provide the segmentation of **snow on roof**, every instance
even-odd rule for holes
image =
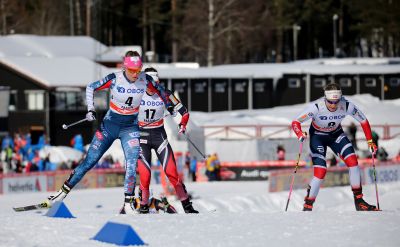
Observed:
[[[140,54],[142,54],[142,50],[141,46],[110,46],[102,53],[97,56],[96,61],[105,62],[121,62],[122,58],[128,50],[129,51],[136,51]]]
[[[53,87],[70,85],[81,86],[89,80],[96,80],[105,74],[98,70],[111,71],[91,61],[113,62],[120,61],[123,54],[128,50],[137,50],[142,52],[140,46],[120,46],[108,47],[89,36],[49,36],[27,35],[7,35],[0,37],[0,56],[2,63],[10,65],[13,69],[29,76],[49,87]],[[334,74],[389,74],[400,73],[400,58],[346,58],[340,59],[333,58],[329,59],[317,59],[297,61],[292,63],[272,64],[241,64],[219,65],[212,67],[199,67],[197,63],[155,64],[148,64],[159,70],[160,77],[167,79],[174,78],[178,79],[199,78],[279,78],[286,74],[313,74],[317,75]],[[69,73],[61,77],[57,74],[61,65]]]
[[[285,63],[281,64],[243,64],[221,65],[210,67],[201,67],[197,69],[177,68],[157,68],[161,78],[179,78],[183,79],[188,78],[279,78],[286,74],[313,74],[317,75],[332,74],[391,74],[400,73],[400,64],[390,64],[368,65],[363,64],[335,65],[327,65],[315,63]]]
[[[385,57],[381,58],[366,58],[362,57],[360,58],[324,58],[314,59],[304,60],[300,60],[293,62],[296,64],[311,64],[332,65],[349,65],[353,64],[366,65],[373,65],[394,64],[399,64],[400,62],[400,58],[389,58]]]
[[[33,58],[29,57],[8,57],[6,58],[0,58],[0,63],[2,63],[16,71],[29,77],[33,80],[49,88],[56,87],[84,87],[89,83],[100,79],[106,75],[112,72],[112,70],[83,57],[58,57],[54,58],[38,57]]]
[[[49,36],[27,35],[19,35],[12,35],[0,36],[0,53],[3,57],[6,56],[31,57],[56,57],[75,56],[79,56],[94,60],[96,59],[96,55],[103,53],[107,50],[107,46],[92,38],[87,36]]]

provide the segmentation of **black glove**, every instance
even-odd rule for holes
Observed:
[[[169,106],[168,105],[167,110],[170,114],[171,116],[175,116],[176,114],[176,112],[174,110],[174,106]]]

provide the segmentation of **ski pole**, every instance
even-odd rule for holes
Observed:
[[[303,146],[303,142],[301,142],[299,147],[299,151],[297,160],[294,172],[292,175],[291,183],[290,185],[290,189],[286,205],[285,211],[287,211],[289,204],[293,187],[295,176],[296,173],[298,168],[301,155]]]
[[[377,179],[375,166],[374,157],[376,153],[375,151],[373,152],[372,153],[372,161],[373,169],[374,181],[375,185],[376,197],[378,211],[379,209],[380,211],[379,198],[378,194]]]
[[[203,158],[204,159],[206,159],[206,157],[199,149],[190,139],[186,134],[185,132],[184,135],[186,139],[197,151]]]
[[[63,124],[62,127],[64,129],[68,129],[70,127],[86,121],[87,121],[87,118],[82,119],[80,120],[67,125],[68,124]]]

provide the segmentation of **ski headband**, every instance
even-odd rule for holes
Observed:
[[[142,62],[140,57],[138,56],[134,56],[132,57],[125,57],[124,60],[124,64],[125,68],[129,69],[138,70],[142,68]]]
[[[340,90],[328,90],[330,91],[325,91],[325,98],[328,100],[339,100],[342,96],[342,91]]]

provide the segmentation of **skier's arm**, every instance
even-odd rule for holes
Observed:
[[[189,113],[187,109],[174,95],[171,91],[167,89],[166,92],[168,96],[168,98],[171,103],[171,105],[167,107],[167,110],[172,114],[170,115],[174,115],[174,112],[177,111],[182,116],[181,121],[179,124],[180,132],[180,133],[184,133],[186,130],[186,126],[189,120]]]
[[[169,107],[172,103],[170,102],[168,98],[168,94],[166,90],[161,84],[156,82],[150,75],[146,74],[147,88],[149,90],[158,94],[164,103],[165,107]]]
[[[88,112],[92,112],[91,111],[95,112],[94,101],[94,91],[102,90],[110,87],[112,83],[112,82],[116,77],[114,73],[111,73],[102,79],[89,84],[86,88],[86,99]]]
[[[301,124],[305,122],[314,116],[318,111],[317,105],[313,103],[302,112],[296,119],[292,121],[292,128],[299,140],[299,141],[303,142],[305,140],[306,136],[303,132],[301,128]]]
[[[355,120],[359,122],[362,128],[366,138],[368,145],[372,152],[374,152],[378,149],[372,138],[372,133],[370,125],[368,120],[364,114],[352,103],[348,101],[346,103],[347,112],[346,110],[347,115],[348,115],[352,116]]]
[[[165,89],[161,84],[154,81],[153,77],[150,77],[152,76],[146,74],[146,79],[148,83],[147,87],[151,90],[149,91],[155,91],[160,97],[163,101],[166,108],[170,112],[176,109],[181,115],[182,117],[179,127],[180,128],[179,133],[184,133],[186,130],[186,126],[189,119],[189,114],[186,108],[181,103],[173,94],[170,90]]]

